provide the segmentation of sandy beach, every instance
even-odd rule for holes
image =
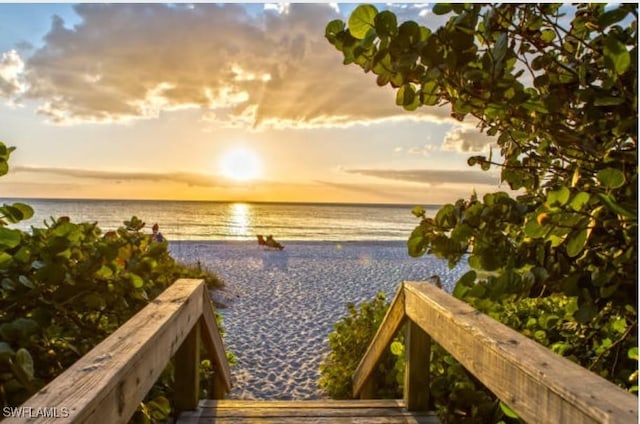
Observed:
[[[465,271],[464,266],[448,270],[446,262],[431,257],[413,258],[408,256],[404,242],[317,242],[286,242],[284,251],[267,250],[253,242],[172,242],[170,248],[174,257],[185,262],[197,262],[219,275],[226,283],[224,290],[215,293],[216,300],[228,306],[218,310],[223,314],[226,332],[225,345],[238,357],[238,364],[232,368],[234,387],[229,397],[235,399],[316,399],[325,397],[317,386],[319,365],[328,351],[327,338],[335,322],[346,315],[346,302],[360,303],[371,299],[380,291],[386,292],[390,300],[400,282],[406,280],[422,281],[437,273],[441,278],[444,288],[450,291],[454,282]]]

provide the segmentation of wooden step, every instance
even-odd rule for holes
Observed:
[[[346,400],[278,401],[260,400],[256,401],[242,400],[203,400],[196,411],[186,411],[181,413],[177,423],[182,424],[211,423],[222,424],[278,423],[315,424],[394,424],[399,423],[426,424],[435,424],[440,422],[433,412],[406,412],[403,400]]]

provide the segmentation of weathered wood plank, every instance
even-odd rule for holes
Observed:
[[[212,398],[223,398],[225,393],[231,391],[231,375],[222,338],[220,336],[209,294],[207,290],[203,290],[203,303],[204,305],[201,320],[201,333],[205,348],[207,349],[208,355],[212,360],[216,375],[213,383]]]
[[[399,423],[434,424],[439,422],[433,412],[410,413],[405,410],[403,400],[349,400],[345,401],[323,400],[301,401],[287,401],[203,400],[198,411],[187,411],[180,416],[178,423],[302,423],[354,423],[358,424],[371,423]]]
[[[421,329],[418,325],[411,321],[408,321],[405,340],[405,368],[404,391],[404,399],[406,406],[409,411],[425,411],[429,409],[430,356],[431,350],[431,339],[428,334]]]
[[[200,413],[200,417],[215,417],[219,418],[244,417],[302,417],[306,416],[329,417],[337,417],[352,416],[365,417],[400,416],[405,417],[414,415],[406,410],[398,408],[365,408],[353,406],[350,408],[315,408],[311,409],[301,408],[269,408],[267,404],[260,408],[241,408],[205,409]]]
[[[361,360],[353,376],[353,396],[357,398],[364,394],[370,397],[370,393],[363,393],[363,389],[367,388],[367,382],[373,370],[376,366],[385,350],[389,347],[393,339],[405,320],[404,292],[403,285],[400,285],[388,310],[383,320],[365,354]]]
[[[179,411],[197,409],[199,401],[200,381],[199,365],[200,367],[200,352],[199,323],[192,328],[187,337],[175,354],[174,361],[174,396],[175,408]]]
[[[439,424],[439,420],[435,416],[415,417],[333,417],[313,417],[315,416],[299,417],[249,417],[241,418],[237,417],[227,418],[187,418],[178,420],[178,424],[280,424]]]
[[[70,415],[66,422],[89,422],[93,424],[108,423],[126,423],[163,370],[171,357],[182,343],[202,312],[202,292],[206,288],[201,280],[180,279],[137,314],[53,381],[25,402],[22,406],[31,408],[50,407],[68,408]],[[26,422],[60,422],[60,419],[41,417]],[[24,420],[8,419],[4,423],[25,422]]]
[[[366,408],[404,408],[404,401],[400,399],[382,399],[360,400],[334,400],[330,399],[310,400],[238,400],[232,399],[216,400],[204,399],[199,402],[202,409],[209,408],[215,408],[219,409],[228,408],[264,408],[266,404],[271,408],[293,408],[314,409],[318,408],[322,409],[327,408],[351,408],[355,405]]]
[[[408,317],[415,322],[501,399],[510,406],[526,421],[532,423],[630,423],[638,421],[638,398],[572,362],[550,351],[544,347],[429,284],[412,282],[405,283],[406,295],[405,303]]]

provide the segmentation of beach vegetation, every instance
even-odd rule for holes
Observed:
[[[372,301],[364,302],[357,306],[353,303],[347,303],[347,315],[334,325],[334,329],[328,339],[330,351],[320,366],[320,375],[319,386],[334,399],[352,399],[352,377],[360,361],[383,320],[390,303],[386,299],[386,294],[380,291]],[[403,364],[389,351],[381,360],[372,377],[376,385],[376,393],[382,397],[400,397],[402,393]],[[403,349],[402,344],[397,344],[398,349]]]
[[[17,406],[61,373],[140,310],[178,278],[203,278],[210,288],[222,286],[222,281],[202,267],[186,266],[175,261],[170,255],[167,242],[155,242],[140,218],[133,217],[116,230],[103,232],[96,223],[74,223],[67,217],[50,218],[40,227],[32,226],[29,232],[11,228],[9,224],[33,217],[33,209],[25,203],[2,204],[0,213],[0,406]],[[133,419],[138,423],[164,419],[171,411],[172,364],[170,363]],[[0,143],[0,174],[5,174],[11,149]],[[205,391],[207,377],[211,375],[211,365],[203,361],[201,372]]]
[[[475,193],[444,206],[432,217],[419,206],[412,211],[420,222],[407,239],[408,254],[417,257],[428,254],[447,260],[452,267],[465,260],[471,269],[456,282],[453,294],[544,345],[625,388],[637,393],[637,258],[637,120],[637,4],[448,4],[435,4],[433,13],[449,19],[439,28],[428,28],[410,20],[399,24],[394,14],[366,4],[356,8],[347,22],[333,21],[326,26],[326,39],[343,54],[345,64],[354,64],[375,75],[377,84],[395,89],[397,105],[410,112],[422,107],[449,107],[451,116],[464,125],[473,125],[490,140],[485,154],[469,156],[467,164],[483,171],[498,170],[504,190],[479,196]],[[432,380],[431,393],[437,393],[436,380]]]

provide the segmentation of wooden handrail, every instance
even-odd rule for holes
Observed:
[[[27,418],[7,418],[4,423],[31,422],[44,423],[49,422],[98,423],[127,423],[171,358],[178,350],[193,351],[193,346],[186,346],[201,334],[209,357],[215,369],[216,382],[219,386],[214,394],[220,398],[231,388],[230,374],[222,340],[219,334],[206,286],[202,280],[179,279],[128,321],[55,379],[25,402],[20,408]],[[55,411],[58,417],[29,417],[33,411],[40,411],[44,408]],[[196,373],[186,380],[186,385],[197,391],[197,365],[195,363]],[[176,377],[185,375],[179,369],[185,365],[176,359]],[[183,361],[194,362],[197,358],[197,348],[195,358],[184,357]],[[184,399],[175,401],[185,404]]]
[[[419,327],[453,356],[488,388],[513,409],[528,423],[622,423],[638,422],[638,398],[592,372],[554,353],[537,343],[430,284],[422,282],[405,282],[399,288],[395,298],[404,300],[402,307],[395,305],[393,314],[388,313],[377,334],[382,340],[374,339],[354,375],[353,384],[354,396],[366,396],[367,380],[393,337],[389,332],[400,327],[396,324],[405,319]],[[417,397],[408,391],[416,390],[416,385],[405,385],[405,399]],[[421,355],[429,355],[428,350],[420,350],[406,345],[407,355],[417,351]],[[425,408],[428,404],[428,399],[421,399],[417,406]],[[398,318],[398,309],[403,311],[403,318]],[[426,375],[429,371],[426,367],[420,371]],[[428,393],[428,388],[423,386],[419,389]],[[416,370],[406,370],[415,376]],[[407,364],[413,359],[408,357]]]

